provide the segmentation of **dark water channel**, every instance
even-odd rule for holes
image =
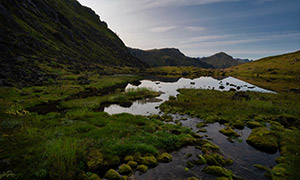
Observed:
[[[143,80],[139,86],[128,85],[125,89],[141,87],[147,87],[163,93],[156,99],[148,99],[134,102],[132,106],[128,108],[125,108],[118,105],[112,105],[104,109],[110,114],[122,113],[124,112],[139,115],[162,114],[157,107],[171,96],[175,96],[178,94],[177,89],[182,88],[213,89],[223,91],[227,91],[231,88],[239,89],[241,91],[248,91],[246,90],[268,93],[275,93],[271,91],[263,89],[232,77],[228,77],[223,79],[215,79],[211,77],[202,77],[195,79],[188,79],[184,78],[176,79],[171,82],[166,82],[155,80]],[[253,167],[253,164],[260,164],[271,168],[276,165],[275,158],[279,156],[279,153],[273,154],[268,154],[257,150],[247,144],[246,140],[252,130],[246,127],[242,130],[234,130],[241,135],[241,137],[232,141],[229,141],[226,136],[218,132],[225,126],[218,123],[213,123],[204,128],[208,131],[204,133],[199,132],[199,134],[206,137],[203,138],[209,140],[220,147],[221,153],[226,157],[233,159],[234,164],[225,168],[232,170],[236,176],[248,179],[257,179],[255,180],[265,179],[264,172]],[[208,175],[200,171],[207,165],[195,166],[191,168],[187,171],[187,161],[197,159],[197,155],[202,154],[201,151],[192,146],[189,146],[172,153],[173,161],[165,164],[163,163],[143,174],[136,173],[132,179],[151,180],[179,180],[194,176],[203,179],[215,179],[215,176]],[[185,118],[188,120],[181,121],[183,126],[191,128],[196,133],[199,129],[195,126],[203,120],[186,115],[172,114],[174,120]],[[188,158],[187,154],[192,154],[192,156]],[[221,90],[220,86],[224,86]]]

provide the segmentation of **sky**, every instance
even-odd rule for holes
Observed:
[[[180,49],[186,56],[197,57],[209,56],[219,52],[225,52],[237,58],[245,58],[254,59],[296,51],[300,49],[300,0],[78,0],[82,5],[90,7],[99,15],[101,20],[107,22],[110,29],[116,33],[124,42],[129,47],[143,49],[176,48]]]

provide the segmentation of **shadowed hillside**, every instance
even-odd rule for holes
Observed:
[[[247,60],[235,59],[231,56],[223,52],[221,52],[209,57],[200,58],[201,61],[211,65],[215,67],[217,69],[221,69],[231,67],[237,65],[242,64],[247,62]]]
[[[105,22],[101,21],[98,15],[90,8],[84,7],[75,0],[0,0],[0,63],[0,85],[11,85],[16,82],[21,85],[28,84],[41,84],[51,78],[55,79],[56,74],[50,71],[53,69],[63,69],[71,71],[80,71],[94,69],[100,64],[105,65],[143,67],[146,65],[137,59],[131,56],[124,44],[115,33],[110,30]]]
[[[199,59],[195,58],[191,58],[186,56],[179,50],[174,48],[156,49],[144,51],[144,50],[137,49],[133,49],[129,48],[129,50],[133,56],[137,57],[137,58],[146,63],[154,67],[165,66],[190,66],[206,68],[214,68],[213,66],[199,60]]]

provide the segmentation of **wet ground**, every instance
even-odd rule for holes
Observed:
[[[169,82],[164,79],[159,80],[159,78],[142,80],[139,86],[128,84],[126,89],[141,87],[146,87],[163,93],[155,99],[149,99],[134,102],[131,106],[126,108],[118,105],[112,105],[103,109],[110,114],[115,114],[124,112],[137,115],[141,115],[162,114],[158,106],[168,99],[171,96],[175,96],[178,94],[177,89],[184,88],[209,89],[224,91],[232,90],[243,91],[254,91],[266,93],[276,93],[271,91],[261,88],[232,77],[223,78],[202,77],[195,79],[182,78],[173,80]],[[275,158],[279,156],[279,153],[273,154],[268,154],[255,149],[246,143],[246,140],[252,130],[246,127],[242,130],[234,130],[242,136],[237,139],[229,139],[218,131],[225,126],[218,123],[213,123],[204,128],[208,131],[204,133],[199,132],[200,135],[207,136],[203,138],[209,140],[220,147],[221,153],[226,157],[231,158],[234,162],[234,164],[225,168],[232,170],[236,176],[248,179],[257,179],[255,180],[265,179],[264,172],[253,167],[254,164],[260,164],[271,168],[276,165]],[[151,180],[179,180],[194,176],[203,179],[215,179],[215,177],[204,173],[201,170],[208,165],[195,166],[186,170],[188,160],[196,159],[197,155],[202,154],[201,151],[192,146],[189,146],[172,153],[173,161],[169,163],[163,163],[143,174],[136,173],[132,179]],[[203,120],[185,115],[173,114],[174,120],[185,118],[188,120],[181,121],[183,126],[189,127],[196,133],[199,129],[195,126]],[[187,154],[192,154],[192,156],[188,158]]]

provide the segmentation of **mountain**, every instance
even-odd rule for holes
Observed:
[[[148,64],[153,67],[166,66],[192,66],[204,68],[214,68],[213,66],[208,64],[204,62],[199,61],[199,59],[185,56],[180,50],[173,48],[158,49],[148,50],[144,50],[128,48],[132,55],[136,57],[140,60]]]
[[[235,59],[231,56],[223,52],[219,52],[221,53],[218,53],[209,57],[199,58],[200,61],[204,62],[213,66],[217,69],[221,69],[230,67],[235,66],[244,63],[248,62],[246,60],[236,59]]]
[[[263,58],[259,60],[256,60],[251,62],[226,69],[226,71],[232,74],[243,75],[252,75],[261,76],[259,75],[268,76],[287,76],[300,78],[300,51],[295,52],[281,55]]]
[[[147,65],[131,55],[119,37],[108,28],[106,23],[100,20],[100,17],[91,9],[83,6],[75,0],[0,0],[0,82],[5,85],[16,82],[33,84],[40,83],[47,80],[47,76],[56,77],[48,70],[57,68],[69,71],[97,69],[98,65],[146,67]]]

